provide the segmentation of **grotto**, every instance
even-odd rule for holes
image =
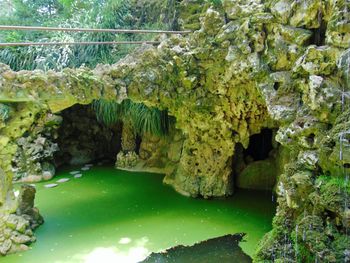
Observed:
[[[132,23],[150,21],[152,17],[171,21],[171,26],[191,33],[158,36],[156,44],[144,44],[126,52],[122,58],[111,62],[102,60],[92,66],[82,63],[75,67],[43,68],[16,68],[0,54],[0,169],[0,262],[138,262],[187,262],[218,262],[233,262],[232,258],[241,258],[241,262],[350,262],[350,94],[350,2],[346,0],[205,0],[155,1],[130,1]],[[176,8],[173,16],[167,12],[172,5]],[[110,49],[107,58],[116,51]]]

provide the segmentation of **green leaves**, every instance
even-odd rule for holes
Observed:
[[[154,134],[152,135],[162,136],[167,134],[169,130],[169,120],[168,115],[166,111],[161,111],[156,108],[149,108],[141,103],[133,103],[131,102],[126,111],[126,116],[130,117],[131,121],[136,133],[140,134],[147,133]]]
[[[220,0],[209,0],[207,1],[215,6],[221,6],[222,5],[222,1]]]
[[[0,16],[0,24],[9,25],[31,25],[36,26],[99,28],[127,28],[167,29],[168,24],[163,22],[164,18],[161,14],[165,12],[170,20],[176,13],[174,0],[168,0],[164,2],[160,0],[152,1],[144,0],[140,1],[132,0],[18,0],[12,0],[11,6],[13,10],[9,16]],[[74,68],[82,66],[95,67],[98,63],[111,64],[115,63],[120,59],[135,49],[136,45],[74,45],[76,46],[16,47],[0,48],[0,62],[8,64],[14,71],[39,69],[46,70],[50,69],[59,70],[66,67]],[[154,36],[145,34],[136,35],[132,34],[86,33],[31,31],[0,31],[0,39],[4,42],[71,42],[94,41],[133,41],[152,40]],[[164,7],[165,9],[154,7]]]
[[[121,121],[122,111],[122,106],[114,101],[109,101],[104,99],[100,99],[98,100],[94,100],[92,104],[92,107],[96,114],[97,120],[102,123],[103,123],[108,126],[110,126],[116,123]]]
[[[100,99],[96,100],[92,103],[92,107],[96,113],[97,119],[106,125],[110,126],[118,122],[127,122],[133,127],[135,132],[139,134],[149,133],[154,135],[161,136],[165,135],[169,132],[170,120],[167,111],[162,111],[156,108],[150,108],[145,105],[141,103],[135,103],[130,100],[124,100],[120,105],[114,101],[109,101],[104,99]]]
[[[4,123],[10,116],[10,107],[5,104],[1,104],[0,102],[0,118]]]

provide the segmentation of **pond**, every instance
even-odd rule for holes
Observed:
[[[130,172],[119,170],[106,166],[94,166],[90,170],[82,171],[82,178],[75,178],[69,173],[81,167],[69,167],[62,169],[54,179],[49,182],[37,183],[36,205],[45,219],[45,223],[36,230],[37,242],[33,244],[31,250],[23,253],[13,255],[0,259],[1,262],[23,262],[27,263],[48,262],[62,263],[70,262],[137,262],[144,259],[152,252],[157,252],[178,245],[191,245],[207,239],[224,235],[244,232],[246,235],[240,245],[245,253],[252,255],[258,242],[267,231],[271,230],[271,224],[275,209],[275,205],[271,200],[271,193],[267,192],[237,191],[232,197],[224,199],[213,199],[209,200],[188,198],[180,195],[171,188],[162,184],[163,175],[138,172]],[[44,186],[63,178],[70,178],[68,182],[60,183],[54,188],[48,188]]]

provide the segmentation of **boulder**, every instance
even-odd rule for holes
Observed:
[[[246,166],[246,168],[237,176],[236,181],[236,187],[244,189],[265,190],[272,190],[276,182],[276,166],[274,160],[268,159],[267,160],[255,161]]]
[[[36,190],[34,186],[25,184],[21,186],[21,188],[18,200],[18,208],[16,212],[19,215],[21,215],[28,220],[32,229],[33,229],[44,223],[43,217],[40,214],[38,209],[34,206],[34,202]]]
[[[117,156],[116,165],[115,163],[116,168],[132,168],[136,166],[139,158],[137,154],[134,152],[129,152],[125,153],[123,152],[119,152]]]

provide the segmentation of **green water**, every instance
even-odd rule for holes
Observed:
[[[136,262],[143,259],[153,251],[159,251],[179,244],[190,245],[202,240],[230,233],[246,232],[247,236],[241,246],[246,253],[252,254],[260,238],[271,229],[271,223],[275,208],[269,193],[240,191],[232,197],[225,199],[206,200],[189,198],[179,195],[171,188],[162,184],[162,175],[156,174],[129,172],[117,170],[110,167],[97,167],[83,173],[83,178],[74,178],[68,172],[76,169],[66,169],[62,171],[49,183],[53,183],[61,178],[71,178],[69,182],[62,183],[55,188],[48,189],[43,186],[49,182],[36,184],[37,191],[36,204],[45,219],[45,223],[36,230],[37,241],[29,251],[0,259],[1,262],[17,262],[32,263],[51,262],[57,263],[70,262]]]

